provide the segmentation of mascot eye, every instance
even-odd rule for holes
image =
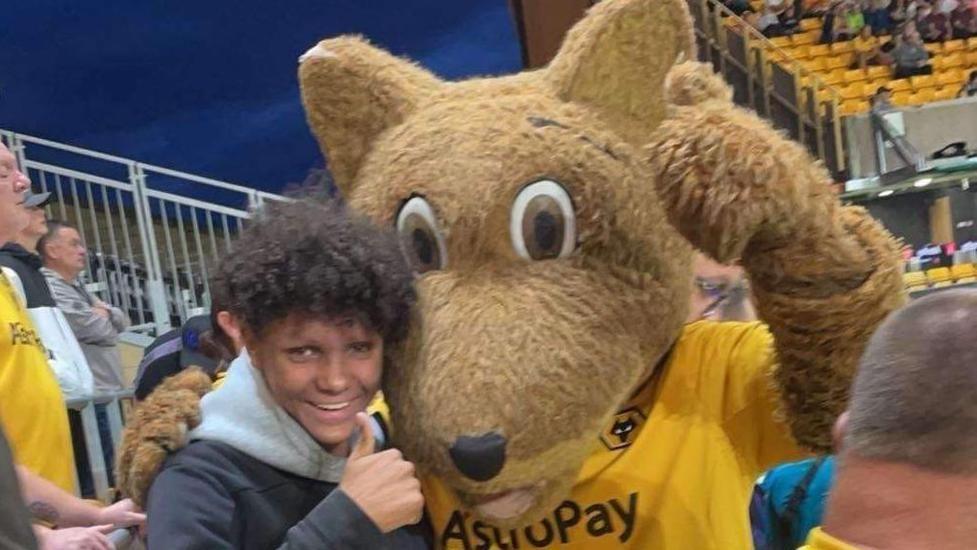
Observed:
[[[542,180],[528,185],[519,192],[512,207],[510,222],[510,234],[513,247],[521,257],[533,260],[544,260],[568,256],[574,250],[576,243],[575,215],[572,200],[562,185],[551,180]]]
[[[447,258],[444,240],[432,208],[428,202],[422,197],[413,197],[404,204],[398,213],[396,225],[407,252],[408,257],[413,268],[418,274],[444,268]]]

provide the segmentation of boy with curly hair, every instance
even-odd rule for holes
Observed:
[[[166,461],[148,496],[149,548],[426,548],[425,534],[414,526],[422,517],[423,501],[413,467],[394,448],[374,453],[376,429],[364,412],[377,392],[389,351],[403,342],[415,297],[410,271],[394,237],[332,204],[303,201],[268,205],[245,230],[219,268],[214,284],[224,301],[229,332],[239,334],[246,347],[231,366],[223,385],[202,399],[202,423],[190,433],[191,443]]]

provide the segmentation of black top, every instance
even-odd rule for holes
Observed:
[[[303,478],[272,467],[223,443],[212,441],[195,441],[167,459],[149,491],[148,508],[148,550],[219,549],[332,549],[409,550],[430,548],[430,533],[426,523],[384,535],[344,492],[335,484]]]
[[[57,307],[45,278],[40,269],[43,265],[40,256],[30,252],[17,243],[7,242],[0,250],[0,266],[9,267],[18,275],[23,286],[28,309],[40,307]]]

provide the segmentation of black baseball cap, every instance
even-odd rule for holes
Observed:
[[[29,208],[42,207],[49,203],[51,198],[51,192],[46,192],[36,193],[30,190],[28,190],[25,194],[23,205]]]
[[[220,364],[220,359],[209,357],[200,350],[200,339],[203,334],[212,330],[211,315],[205,314],[192,317],[186,320],[181,328],[182,347],[180,353],[180,363],[182,368],[197,366],[209,374],[213,374]]]

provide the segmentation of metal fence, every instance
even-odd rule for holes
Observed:
[[[133,321],[135,331],[159,334],[210,306],[209,275],[217,259],[229,249],[231,242],[253,210],[269,200],[281,200],[280,196],[233,184],[8,131],[0,130],[0,136],[14,154],[36,190],[51,192],[57,199],[47,207],[49,216],[66,221],[77,228],[88,250],[88,268],[82,278],[103,300],[125,310]]]

